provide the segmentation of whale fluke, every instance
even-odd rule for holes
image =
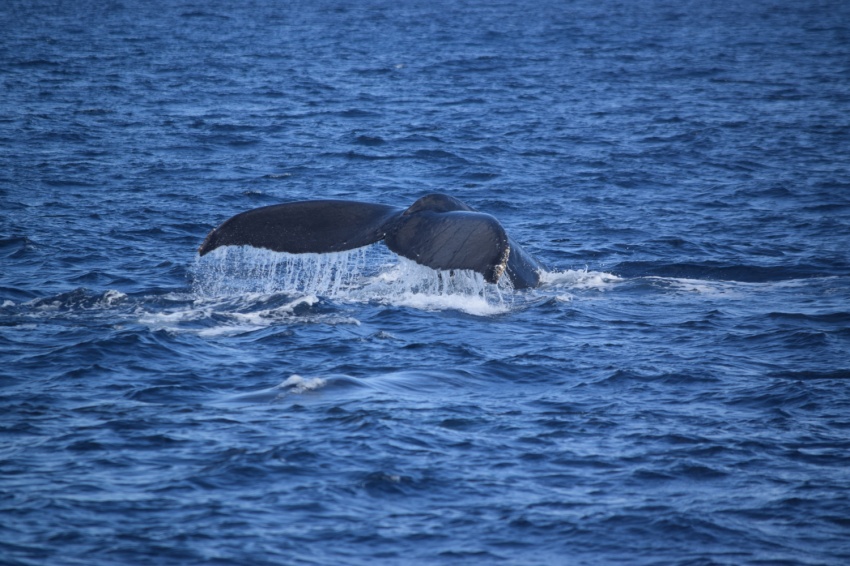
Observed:
[[[476,211],[455,198],[440,194],[431,194],[421,198],[407,209],[377,204],[339,200],[302,201],[262,207],[237,214],[210,232],[197,251],[202,256],[221,246],[249,246],[294,254],[339,252],[361,247],[383,240],[391,251],[425,266],[441,270],[469,269],[481,273],[488,282],[495,283],[506,273],[516,289],[539,285],[541,265],[509,237],[502,226],[493,216]]]
[[[279,252],[298,253],[323,253],[350,250],[377,242],[384,238],[384,228],[388,221],[397,216],[399,212],[398,208],[383,205],[339,200],[317,200],[296,202],[267,206],[243,212],[232,217],[210,232],[200,247],[199,252],[202,256],[218,247],[230,245],[238,246],[245,245]]]

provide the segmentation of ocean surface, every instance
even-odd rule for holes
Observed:
[[[391,0],[117,1],[4,0],[0,5],[0,563],[4,565],[328,565],[421,564],[838,565],[850,562],[850,2],[828,1]],[[302,199],[349,199],[405,207],[430,192],[444,192],[498,218],[513,238],[546,267],[541,287],[520,292],[469,273],[442,274],[394,256],[381,244],[348,253],[297,256],[233,247],[199,258],[196,249],[210,230],[239,211]]]

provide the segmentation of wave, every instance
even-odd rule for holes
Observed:
[[[164,330],[177,333],[193,333],[206,338],[238,335],[264,329],[271,326],[295,320],[302,320],[304,316],[309,315],[312,321],[333,324],[357,323],[353,319],[318,312],[313,308],[320,300],[312,295],[293,297],[282,294],[265,295],[260,293],[250,293],[241,298],[232,297],[220,299],[200,299],[188,294],[171,306],[148,308],[143,308],[136,312],[139,323],[154,330]]]
[[[432,397],[435,391],[442,391],[467,388],[472,381],[489,382],[490,376],[476,374],[468,371],[455,369],[446,371],[412,370],[400,370],[371,374],[360,377],[336,373],[308,376],[293,373],[274,386],[235,393],[220,393],[211,402],[215,404],[268,404],[293,402],[300,404],[310,401],[329,400],[336,405],[344,395],[383,395],[393,399],[404,397],[416,398],[423,397]]]
[[[587,289],[604,290],[609,288],[614,284],[623,281],[622,277],[606,272],[592,271],[585,269],[583,270],[545,271],[541,272],[541,282],[543,286],[567,286],[576,289]]]
[[[94,292],[85,288],[78,288],[71,291],[45,298],[35,299],[26,304],[34,312],[62,312],[82,310],[100,310],[114,307],[128,300],[128,295],[116,290],[110,290],[100,293]]]
[[[321,377],[305,378],[297,374],[293,374],[277,385],[272,387],[250,392],[233,395],[226,397],[222,402],[229,403],[270,403],[282,400],[287,397],[317,391],[327,386],[330,381]]]

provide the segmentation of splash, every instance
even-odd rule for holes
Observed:
[[[505,277],[496,285],[487,283],[481,275],[470,270],[439,271],[389,253],[383,246],[369,246],[348,251],[322,254],[289,254],[248,247],[220,247],[196,261],[194,269],[194,292],[200,298],[219,298],[229,296],[244,296],[252,293],[323,297],[343,302],[371,302],[429,310],[457,310],[483,316],[509,311],[514,295],[510,281]]]
[[[515,298],[513,286],[507,277],[502,277],[497,284],[487,283],[481,274],[470,270],[438,271],[403,258],[398,258],[398,262],[373,280],[364,290],[366,296],[372,296],[385,303],[425,310],[457,310],[471,314],[482,316],[494,315],[509,311]]]

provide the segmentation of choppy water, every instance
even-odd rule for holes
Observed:
[[[0,564],[846,564],[850,556],[850,6],[847,2],[545,1],[76,2],[8,0],[0,9]],[[514,239],[549,267],[542,288],[518,293],[468,274],[451,278],[398,259],[380,246],[340,255],[300,257],[230,248],[198,260],[195,251],[209,229],[241,210],[288,200],[346,198],[404,206],[431,191],[447,192],[500,219]]]

